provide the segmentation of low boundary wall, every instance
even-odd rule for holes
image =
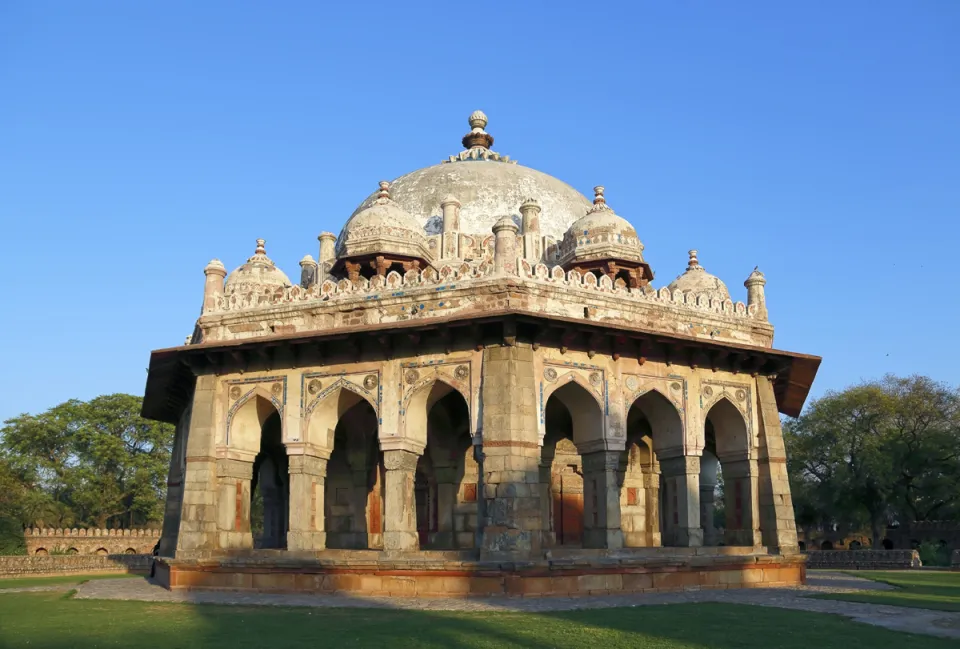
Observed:
[[[61,555],[39,556],[0,556],[0,578],[25,577],[95,573],[134,573],[149,572],[151,564],[152,556],[148,554],[121,554],[117,555]]]
[[[880,570],[921,568],[922,564],[917,550],[826,550],[809,552],[807,560],[807,568],[814,569]]]

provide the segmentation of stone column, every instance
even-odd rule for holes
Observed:
[[[224,291],[224,282],[227,272],[223,264],[217,259],[212,259],[204,269],[205,279],[203,311],[205,312],[215,309],[217,298],[223,295]]]
[[[622,451],[603,450],[581,454],[584,477],[584,498],[587,508],[584,518],[583,547],[588,548],[601,548],[618,549],[623,547],[623,537],[620,518],[620,499],[618,473]]]
[[[301,267],[301,279],[300,286],[305,289],[309,289],[317,283],[318,273],[318,264],[309,254],[304,256],[299,263]]]
[[[540,466],[541,451],[538,430],[536,386],[533,370],[533,349],[524,344],[485,347],[483,354],[482,404],[483,474],[484,515],[481,549],[481,558],[523,559],[538,553],[541,547]]]
[[[319,242],[318,273],[318,282],[322,282],[330,271],[336,260],[335,247],[337,237],[333,233],[327,232],[322,232],[318,237]]]
[[[385,481],[384,482],[385,492],[384,551],[417,551],[419,547],[416,523],[415,476],[419,454],[406,450],[384,450]]]
[[[189,428],[186,432],[186,451],[182,503],[176,553],[179,556],[197,551],[215,550],[218,546],[217,503],[219,489],[214,451],[215,429],[218,424],[215,413],[217,379],[213,375],[197,376],[189,421]]]
[[[217,545],[222,549],[248,549],[253,547],[250,517],[251,493],[251,483],[253,468],[253,462],[231,459],[218,459],[216,465],[217,475],[219,486],[217,523],[219,540]]]
[[[716,495],[715,493],[716,485],[708,484],[700,484],[700,511],[701,527],[703,530],[703,546],[714,546],[718,545],[719,539],[717,530],[714,524],[715,506]]]
[[[539,481],[540,509],[542,532],[541,541],[543,547],[554,547],[556,544],[556,532],[552,528],[551,523],[552,511],[552,498],[551,494],[552,478],[552,457],[548,458],[542,456],[539,466]]]
[[[510,216],[505,216],[496,222],[492,229],[495,236],[494,247],[494,271],[499,274],[516,274],[516,235],[519,229]]]
[[[660,465],[664,480],[664,513],[666,519],[663,523],[663,545],[678,547],[700,547],[703,543],[703,532],[700,526],[699,489],[700,456],[679,456],[671,458],[660,458]]]
[[[289,516],[289,527],[287,535],[287,550],[321,550],[326,548],[326,538],[324,514],[325,480],[328,459],[306,455],[290,455],[289,460],[289,487],[290,493]]]
[[[758,510],[762,543],[769,551],[787,554],[798,552],[794,511],[787,473],[786,458],[778,410],[771,380],[763,376],[757,377],[758,403],[760,410],[760,427],[758,465]]]
[[[747,459],[721,460],[724,482],[725,525],[724,538],[725,545],[755,547],[761,545],[761,537],[758,522],[758,469],[756,460]]]
[[[659,547],[662,543],[662,539],[660,515],[660,472],[655,468],[648,468],[644,467],[643,482],[645,502],[645,512],[646,516],[645,525],[646,539],[648,547]]]

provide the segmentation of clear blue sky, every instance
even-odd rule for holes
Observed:
[[[588,192],[594,184],[605,184],[610,205],[636,225],[661,287],[684,269],[687,249],[697,247],[703,265],[728,283],[736,299],[746,299],[742,282],[757,263],[765,273],[776,347],[825,357],[813,395],[886,373],[923,373],[954,384],[960,382],[957,281],[960,234],[960,5],[956,0],[752,2],[226,2],[130,2],[7,0],[0,4],[0,229],[3,242],[0,419],[110,392],[142,393],[150,349],[180,345],[200,312],[204,265],[214,256],[233,269],[253,252],[255,237],[266,237],[268,254],[293,278],[304,253],[316,254],[319,231],[336,230],[376,184],[456,153],[471,110],[487,111],[497,149]]]

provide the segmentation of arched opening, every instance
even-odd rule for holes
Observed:
[[[677,543],[677,535],[670,532],[679,526],[679,493],[669,500],[669,507],[665,497],[673,486],[661,478],[660,453],[665,449],[682,449],[683,443],[682,421],[676,408],[662,393],[651,389],[635,400],[627,414],[627,437],[626,448],[621,461],[622,480],[621,495],[621,523],[624,535],[624,545],[628,547],[654,547]]]
[[[383,515],[382,470],[383,464],[378,442],[378,419],[375,410],[368,401],[351,390],[341,389],[338,394],[329,396],[331,420],[335,421],[331,442],[333,448],[327,467],[325,486],[324,511],[327,547],[333,549],[372,549],[382,547]]]
[[[48,556],[49,554],[47,549],[40,547],[42,548],[37,548],[35,551],[35,555],[38,556]]]
[[[882,546],[884,550],[892,550],[894,549],[894,545],[893,541],[889,538],[884,538],[882,541]]]
[[[824,540],[820,545],[820,549],[823,550],[834,550],[833,545],[831,541],[827,540]]]
[[[106,548],[101,547],[96,550],[94,554],[100,556],[104,556],[109,554]]]
[[[79,554],[79,550],[74,547],[72,547],[67,550],[66,554],[70,555],[74,555]]]
[[[421,549],[441,550],[474,548],[478,523],[477,512],[479,470],[473,454],[468,404],[460,392],[441,382],[435,382],[422,406],[427,409],[426,424],[426,447],[417,464],[415,483],[415,497],[417,532]]]
[[[728,399],[722,398],[710,408],[705,419],[705,443],[701,466],[701,497],[712,481],[714,500],[711,510],[701,521],[705,539],[709,536],[713,545],[721,545],[754,547],[760,544],[758,493],[758,470],[752,452],[750,436],[743,415]]]
[[[862,549],[862,544],[859,540],[854,540],[850,542],[849,547],[850,550],[858,550]]]
[[[254,548],[263,549],[286,549],[289,512],[289,494],[288,461],[282,440],[280,415],[275,409],[262,425],[259,451],[254,460],[251,483],[251,530]]]
[[[547,544],[564,547],[579,547],[583,545],[585,520],[593,520],[594,511],[585,511],[585,484],[582,458],[578,449],[590,442],[603,439],[603,416],[597,401],[585,388],[573,380],[553,391],[547,401],[544,413],[545,434],[541,454],[541,498],[548,493],[549,510],[545,506],[542,511],[547,521],[545,539]]]
[[[124,552],[124,554],[128,554],[129,555],[133,554],[137,554],[137,551],[133,548],[127,548]]]
[[[806,552],[806,542],[804,541],[798,541],[798,548],[800,552]]]

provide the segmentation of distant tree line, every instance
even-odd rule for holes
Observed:
[[[24,414],[5,421],[0,431],[0,555],[22,552],[23,529],[30,526],[58,528],[89,527],[137,528],[161,522],[174,429],[171,425],[144,419],[139,416],[142,401],[140,397],[124,394],[103,395],[89,401],[70,400],[37,415]]]
[[[784,421],[784,432],[795,512],[800,527],[870,531],[873,547],[880,548],[887,526],[934,520],[960,520],[960,389],[920,376],[903,377],[887,376],[880,380],[863,383],[812,401],[799,418]]]

